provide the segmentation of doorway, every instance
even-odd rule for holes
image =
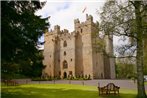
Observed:
[[[64,71],[63,76],[64,79],[67,78],[67,73],[65,72]]]

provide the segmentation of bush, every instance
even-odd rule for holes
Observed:
[[[68,77],[67,80],[91,80],[91,76],[89,75],[90,76],[85,75],[85,78],[82,74],[81,76],[79,75],[75,77],[71,76],[73,77]]]
[[[21,74],[11,73],[1,73],[1,78],[4,79],[18,79],[29,78]]]
[[[39,78],[32,78],[32,81],[51,81],[53,79],[51,78],[43,78],[37,77]]]
[[[49,81],[62,79],[58,76],[53,77],[49,76],[46,76],[48,77],[43,77],[39,78],[41,77],[33,78],[32,77],[32,81]]]

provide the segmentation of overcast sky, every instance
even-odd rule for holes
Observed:
[[[43,19],[44,18],[47,18],[45,17],[51,16],[49,20],[49,22],[51,25],[50,29],[53,29],[54,27],[54,25],[59,25],[61,29],[61,30],[66,29],[68,29],[71,33],[74,29],[74,19],[79,18],[79,20],[83,22],[84,21],[86,20],[86,14],[89,14],[93,16],[94,20],[94,22],[97,21],[99,21],[99,17],[96,11],[101,9],[100,8],[103,6],[105,0],[47,0],[47,2],[45,6],[40,10],[36,12],[37,15],[41,15]],[[84,13],[81,12],[85,9]],[[42,1],[44,0],[40,0]]]
[[[74,30],[74,19],[75,19],[79,18],[80,22],[84,22],[86,19],[86,14],[89,14],[93,16],[94,22],[98,21],[99,23],[100,21],[100,20],[99,16],[97,12],[97,10],[100,11],[106,0],[39,0],[42,1],[47,1],[45,5],[42,9],[37,11],[36,14],[37,15],[41,15],[43,19],[50,16],[49,22],[50,24],[50,28],[48,29],[53,29],[55,25],[59,25],[61,30],[66,29],[68,29],[70,33],[71,32]],[[118,39],[116,38],[114,38],[114,44],[115,46],[118,42]],[[84,14],[82,11],[85,9]],[[40,39],[43,40],[43,37]]]

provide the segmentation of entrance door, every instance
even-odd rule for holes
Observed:
[[[65,71],[63,75],[65,76],[62,78],[67,78],[67,73]]]

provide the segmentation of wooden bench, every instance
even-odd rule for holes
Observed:
[[[114,85],[114,83],[111,83],[107,84],[107,85],[103,87],[99,87],[98,85],[99,95],[106,95],[115,94],[119,94],[119,91],[120,87]]]

